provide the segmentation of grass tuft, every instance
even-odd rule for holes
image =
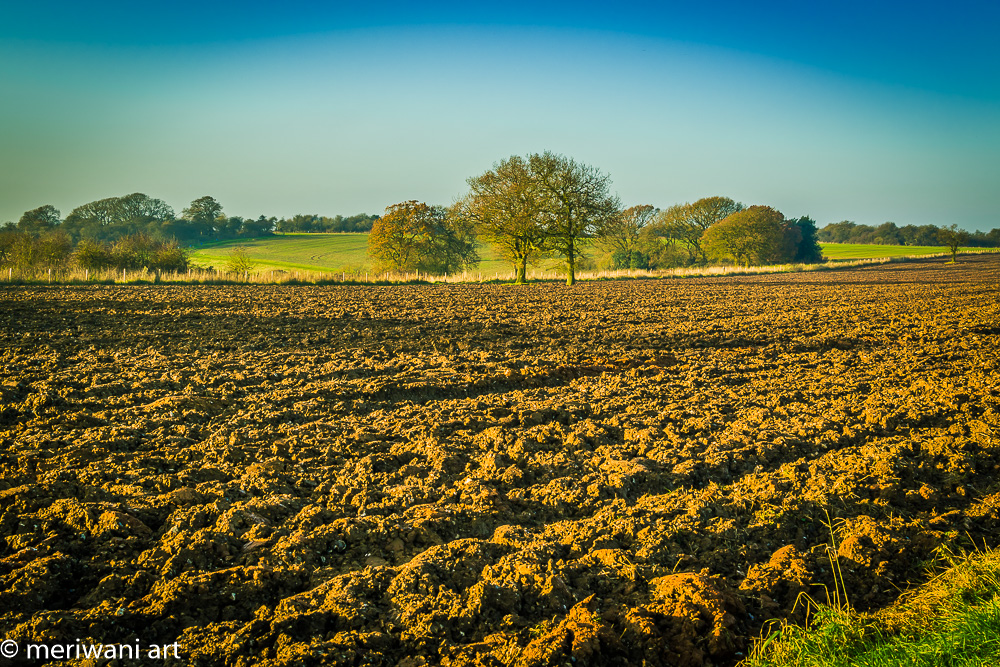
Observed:
[[[968,553],[939,552],[939,566],[946,568],[929,582],[907,594],[893,607],[873,613],[857,613],[844,606],[822,605],[817,608],[807,628],[785,624],[760,641],[742,667],[963,667],[1000,665],[1000,551],[987,550]]]

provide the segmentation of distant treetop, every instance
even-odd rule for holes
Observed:
[[[876,227],[847,221],[828,224],[818,231],[817,237],[819,242],[919,246],[936,246],[940,244],[940,231],[945,228],[930,224],[921,226],[907,225],[900,227],[893,222],[887,222]],[[1000,247],[1000,227],[989,232],[978,231],[968,234],[967,245],[975,247]]]
[[[357,233],[370,232],[375,221],[379,219],[378,215],[361,213],[350,216],[337,215],[332,218],[315,214],[302,214],[296,215],[289,219],[283,218],[277,221],[276,231],[284,233]]]

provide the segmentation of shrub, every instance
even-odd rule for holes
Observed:
[[[79,267],[88,270],[99,270],[108,268],[114,265],[109,247],[99,242],[89,239],[83,239],[78,244],[74,254],[74,260]]]
[[[123,236],[111,245],[94,240],[86,239],[81,240],[73,255],[76,263],[80,268],[92,270],[109,269],[123,270],[174,271],[178,272],[185,271],[188,267],[187,257],[183,249],[175,242],[167,242],[142,234]]]
[[[612,268],[617,269],[648,269],[650,266],[650,260],[649,255],[639,250],[633,250],[629,251],[618,249],[612,253]]]
[[[57,230],[38,235],[22,231],[4,233],[0,242],[0,257],[3,265],[12,267],[20,271],[32,271],[38,269],[60,269],[65,267],[72,253],[72,245],[68,236],[61,231]]]
[[[252,271],[255,265],[250,258],[246,246],[238,245],[232,248],[227,259],[227,270],[232,273],[243,274]]]

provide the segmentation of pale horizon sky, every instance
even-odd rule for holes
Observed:
[[[755,12],[729,2],[707,3],[702,10],[685,5],[513,5],[499,16],[461,5],[379,6],[364,11],[299,2],[282,9],[261,5],[150,4],[140,12],[118,2],[82,9],[66,2],[15,8],[0,29],[0,221],[17,220],[24,211],[51,203],[65,216],[75,207],[100,198],[143,192],[181,210],[203,194],[217,198],[230,216],[379,213],[387,206],[410,198],[446,205],[467,191],[465,181],[509,156],[552,150],[608,172],[623,203],[665,206],[714,195],[773,206],[789,216],[811,215],[821,225],[847,219],[866,224],[937,224],[984,230],[1000,226],[996,210],[1000,147],[1000,51],[992,34],[1000,24],[997,6],[962,2],[944,11],[932,3],[842,3],[805,8],[774,2]]]

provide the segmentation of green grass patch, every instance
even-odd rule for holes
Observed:
[[[308,271],[359,275],[373,271],[367,254],[368,233],[293,233],[255,239],[242,239],[204,244],[193,249],[189,257],[195,267],[225,269],[232,249],[237,246],[243,246],[256,271]],[[847,244],[821,244],[825,257],[832,260],[878,258],[942,253],[947,251],[942,247]],[[500,257],[490,245],[482,245],[479,250],[482,262],[470,275],[487,279],[512,274],[512,266]],[[546,277],[555,279],[560,275],[563,262],[557,258],[550,258],[540,262],[535,271],[536,278],[544,270]]]
[[[196,267],[221,269],[225,268],[233,248],[243,245],[256,270],[312,271],[321,272],[359,274],[373,271],[367,254],[368,233],[292,233],[254,239],[242,239],[204,244],[193,249],[190,255],[191,261]],[[482,260],[477,268],[469,274],[491,279],[498,274],[502,276],[511,273],[512,265],[504,260],[488,244],[478,248]],[[547,267],[553,262],[546,262],[542,267]]]
[[[741,667],[961,667],[1000,665],[1000,552],[991,550],[953,556],[946,554],[947,569],[929,582],[903,597],[899,603],[888,609],[866,614],[825,606],[820,606],[808,628],[787,625],[759,643],[752,656],[742,663]]]
[[[875,258],[944,253],[949,252],[948,248],[941,246],[918,246],[858,244],[820,243],[825,258],[830,260]],[[961,248],[959,252],[964,252],[977,249],[969,248]]]
[[[224,269],[234,247],[242,246],[246,249],[247,255],[257,270],[305,270],[325,272],[353,272],[364,271],[367,266],[367,233],[346,234],[291,234],[253,239],[242,239],[201,245],[192,251],[190,259],[194,265],[202,267],[212,266],[217,269]]]

